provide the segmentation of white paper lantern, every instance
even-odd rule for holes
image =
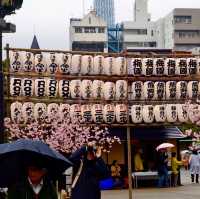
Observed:
[[[164,74],[167,76],[175,76],[176,74],[176,60],[173,58],[167,58],[165,61],[165,70]]]
[[[194,119],[196,120],[196,114],[199,115],[200,107],[198,104],[189,104],[188,108],[187,106],[186,109],[186,110],[188,114],[189,119],[193,124],[195,122]]]
[[[71,66],[70,73],[73,75],[79,74],[81,69],[81,65],[82,57],[81,55],[73,55],[72,57]]]
[[[72,55],[70,54],[61,54],[60,58],[59,71],[63,74],[68,74],[70,73],[71,63]]]
[[[177,118],[178,116],[177,112],[177,108],[176,104],[168,104],[167,103],[166,108],[167,122],[172,123],[173,123],[177,122]]]
[[[79,104],[74,104],[70,106],[70,114],[71,120],[75,119],[79,119],[78,120],[82,118],[81,109],[81,105]]]
[[[68,80],[60,80],[59,83],[59,96],[66,99],[69,98],[70,98],[70,81]]]
[[[143,119],[143,107],[140,105],[133,105],[131,108],[131,114],[132,122],[137,124],[142,123]]]
[[[132,95],[131,99],[134,100],[140,100],[144,99],[144,95],[143,90],[144,90],[143,86],[144,87],[143,83],[144,82],[138,81],[132,83],[131,91]]]
[[[81,94],[83,99],[88,99],[92,98],[92,81],[90,80],[83,80],[81,84]]]
[[[101,104],[94,104],[92,107],[92,120],[96,123],[103,123],[103,105]]]
[[[112,82],[105,82],[103,87],[104,97],[105,100],[111,100],[115,99],[115,92],[116,88],[115,90],[115,84]]]
[[[92,56],[88,55],[84,55],[85,56],[82,56],[81,70],[81,74],[84,75],[91,75],[93,73],[93,69],[94,61]]]
[[[43,97],[46,96],[46,79],[36,79],[35,82],[35,96],[39,97]]]
[[[128,90],[127,91],[128,87],[127,82],[124,80],[119,80],[117,81],[116,82],[116,100],[123,100],[127,98],[127,94]]]
[[[168,81],[166,84],[166,99],[170,100],[175,99],[176,99],[176,81]]]
[[[11,78],[10,81],[10,95],[15,97],[20,96],[21,96],[22,92],[22,80],[24,79],[18,78]]]
[[[109,76],[113,74],[113,70],[115,66],[114,67],[115,62],[115,58],[113,57],[107,57],[105,58],[104,59],[104,74]]]
[[[104,122],[106,123],[110,123],[108,124],[113,123],[115,122],[115,106],[112,104],[106,104],[103,109],[103,114]]]
[[[122,76],[126,75],[126,70],[127,72],[126,65],[126,58],[124,57],[117,57],[115,60],[115,66],[113,68],[113,74],[115,75]]]
[[[127,110],[127,106],[123,104],[117,104],[116,107],[116,121],[119,123],[126,123],[127,121],[128,114]]]
[[[57,54],[53,53],[51,53],[48,55],[47,62],[47,70],[50,74],[54,74],[57,73],[58,69],[58,65]]]
[[[23,120],[22,115],[22,104],[18,102],[15,102],[11,104],[11,118],[13,122],[18,123],[22,122],[23,121],[22,118]]]
[[[17,51],[10,51],[9,55],[10,61],[10,71],[13,72],[20,72],[22,69],[22,53]]]
[[[187,59],[188,71],[189,75],[196,75],[198,71],[198,60],[195,58],[189,58]]]
[[[36,105],[35,103],[34,110],[34,116],[35,120],[44,120],[46,118],[47,114],[47,108],[46,104],[42,103],[37,103]]]
[[[34,117],[34,104],[31,102],[25,102],[22,107],[22,112],[23,120],[26,122],[24,123],[29,123],[33,121]]]
[[[154,63],[152,58],[144,58],[142,61],[142,67],[143,65],[142,70],[142,74],[146,76],[152,76],[153,75]]]
[[[59,107],[59,115],[62,120],[65,120],[70,119],[70,105],[68,104],[61,104]]]
[[[46,72],[47,68],[47,65],[46,56],[45,56],[42,54],[36,54],[35,57],[35,72],[38,73],[42,73]]]
[[[165,122],[166,120],[166,116],[165,105],[155,105],[154,107],[154,111],[155,121],[158,122]]]
[[[165,82],[155,82],[154,87],[155,85],[155,99],[158,100],[164,100],[165,98]]]
[[[178,118],[179,122],[184,123],[188,122],[189,120],[187,109],[185,104],[177,104],[177,110]]]
[[[178,58],[180,59],[176,59],[176,74],[179,75],[187,75],[188,74],[187,63],[187,59],[183,58]]]
[[[23,78],[22,85],[22,95],[26,97],[28,97],[33,96],[34,90],[34,80],[32,79],[25,78],[24,80]]]
[[[81,108],[81,112],[83,121],[87,123],[91,123],[92,121],[92,105],[87,105],[89,104],[85,105],[82,105]]]
[[[163,76],[165,71],[165,62],[163,58],[155,58],[154,61],[154,69],[153,74],[157,76]]]
[[[81,80],[72,80],[70,83],[70,91],[72,99],[77,99],[81,98]]]
[[[104,57],[100,55],[94,57],[94,61],[93,74],[96,75],[100,75],[104,74],[104,70],[103,72],[104,68]]]
[[[103,93],[104,82],[99,80],[94,80],[92,86],[92,95],[94,99],[103,99],[104,94]]]
[[[177,81],[176,90],[176,98],[179,99],[186,99],[187,97],[187,82],[185,81],[179,81],[178,83]]]
[[[23,58],[23,64],[22,62],[23,66],[23,71],[25,72],[29,72],[33,71],[34,67],[34,54],[30,52],[26,52],[22,54]]]
[[[150,81],[148,81],[144,83],[143,91],[144,93],[144,97],[146,100],[150,100],[154,99],[154,95],[155,91],[154,82]]]
[[[143,115],[143,119],[145,123],[153,123],[154,119],[154,107],[151,105],[145,105],[144,104],[142,113]]]
[[[47,79],[47,88],[46,89],[48,98],[49,97],[56,97],[58,93],[58,81],[54,79]]]
[[[200,58],[197,59],[197,65],[198,63],[197,68],[197,73],[199,76],[200,72]]]
[[[48,117],[52,118],[56,118],[55,119],[59,117],[59,105],[55,103],[50,103],[47,108],[47,111]]]
[[[130,64],[131,64],[130,68],[131,72],[131,75],[137,76],[141,76],[142,74],[142,70],[143,66],[142,59],[140,58],[136,58],[132,59]]]
[[[197,99],[199,94],[199,88],[198,83],[199,85],[198,81],[190,81],[189,83],[188,81],[187,89],[187,93],[189,98],[192,99]]]

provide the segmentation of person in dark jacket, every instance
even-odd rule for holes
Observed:
[[[21,180],[12,186],[8,188],[8,199],[58,199],[56,191],[53,185],[49,179],[47,177],[47,172],[45,168],[41,168],[37,166],[28,166],[27,171],[27,177],[24,178],[24,180]]]
[[[158,187],[168,187],[168,165],[167,167],[168,163],[168,155],[167,155],[165,150],[161,150],[160,152],[159,150],[158,157],[158,173],[159,177],[158,182]]]
[[[72,195],[71,199],[101,199],[101,194],[99,184],[100,180],[108,177],[109,176],[109,172],[106,165],[101,157],[101,147],[95,147],[94,142],[90,142],[88,145],[81,148],[75,152],[71,155],[70,159],[74,164],[74,173],[75,173],[72,185]]]

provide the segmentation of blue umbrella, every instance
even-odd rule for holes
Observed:
[[[0,144],[0,187],[6,187],[10,185],[26,175],[26,167],[30,165],[43,167],[47,169],[50,176],[55,179],[59,177],[61,173],[73,164],[69,160],[59,153],[52,149],[46,144],[40,141],[36,141],[25,139],[20,139],[12,143]]]

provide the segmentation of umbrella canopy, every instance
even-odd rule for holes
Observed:
[[[0,144],[0,187],[6,187],[10,185],[20,178],[24,177],[26,174],[26,170],[27,166],[37,166],[42,167],[47,169],[50,177],[55,178],[59,177],[62,172],[66,169],[72,165],[72,163],[62,155],[49,147],[48,145],[40,141],[36,141],[25,139],[20,139],[14,142],[5,144]]]
[[[160,145],[156,147],[157,152],[158,151],[162,149],[172,148],[175,146],[173,144],[169,143],[164,143],[160,144]]]

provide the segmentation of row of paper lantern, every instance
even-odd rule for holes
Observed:
[[[158,100],[169,99],[182,99],[191,98],[193,99],[198,97],[200,90],[200,82],[196,81],[188,81],[190,82],[183,81],[175,82],[177,81],[160,82],[156,82],[150,81],[142,82],[140,81],[132,82],[132,85],[129,89],[126,80],[120,80],[116,81],[116,84],[112,82],[105,82],[98,80],[90,81],[92,80],[60,80],[60,81],[53,79],[48,78],[44,79],[32,79],[27,78],[23,79],[19,78],[11,78],[10,83],[10,92],[11,96],[22,96],[29,97],[34,95],[37,97],[57,97],[58,95],[62,98],[83,99],[88,99],[123,100],[127,98],[127,94],[129,91],[131,100],[149,100],[153,99]]]
[[[128,69],[128,75],[141,76],[141,75],[148,76],[156,75],[160,76],[167,75],[165,76],[186,75],[194,75],[199,73],[200,59],[192,58],[166,58],[168,59],[160,58],[130,58],[126,59],[125,57],[105,57],[101,55],[96,56],[84,55],[59,54],[51,53],[43,53],[34,55],[33,53],[27,52],[23,52],[11,51],[9,57],[10,55],[10,68],[11,72],[31,72],[42,73],[47,72],[53,74],[59,72],[63,74],[70,74],[74,75],[78,74],[85,75],[117,75],[122,76],[126,74]]]
[[[27,102],[23,104],[19,102],[15,102],[11,104],[11,117],[13,121],[18,122],[24,122],[41,119],[43,119],[47,116],[52,117],[57,117],[59,113],[61,119],[72,117],[70,118],[78,117],[76,116],[83,118],[85,122],[90,123],[114,123],[115,121],[118,123],[127,123],[128,113],[126,104],[119,104],[115,105],[111,104],[101,105],[103,104],[85,105],[75,104],[71,105],[67,104],[59,104],[52,103],[47,106],[46,104],[42,103],[33,104],[32,102]],[[130,115],[133,123],[144,123],[165,122],[174,123],[178,122],[185,123],[190,121],[190,117],[186,108],[186,104],[168,104],[164,105],[135,105],[131,106]]]

